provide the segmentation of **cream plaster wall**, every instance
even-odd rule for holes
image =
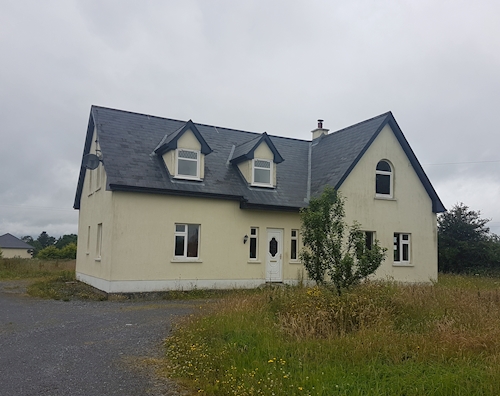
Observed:
[[[2,257],[5,258],[12,258],[16,257],[23,258],[32,258],[32,254],[27,252],[29,251],[26,249],[3,248],[2,249],[1,247]]]
[[[436,215],[432,211],[432,202],[390,127],[386,126],[369,148],[339,189],[346,198],[346,220],[351,224],[353,220],[357,220],[362,226],[363,230],[376,232],[376,238],[380,241],[381,245],[388,248],[386,259],[377,272],[375,277],[382,278],[391,278],[398,281],[427,282],[437,278],[437,222]],[[378,162],[383,159],[387,160],[393,165],[394,199],[380,199],[375,197],[375,169]],[[404,266],[393,263],[393,234],[395,233],[411,233],[411,265]]]
[[[174,196],[115,192],[113,199],[113,208],[115,212],[112,243],[113,269],[111,277],[115,280],[214,280],[227,279],[232,280],[265,279],[266,262],[267,228],[279,228],[284,230],[284,253],[283,257],[284,279],[296,279],[298,269],[303,270],[300,265],[290,263],[291,229],[301,228],[298,213],[268,212],[239,209],[239,202],[232,201]],[[176,223],[200,224],[200,242],[199,259],[194,262],[179,262],[174,259],[174,232]],[[250,227],[259,227],[259,261],[249,262],[249,243],[243,244],[244,235],[250,235]]]
[[[109,280],[111,275],[111,256],[109,248],[111,244],[112,235],[111,231],[113,222],[113,212],[112,193],[106,190],[106,175],[104,166],[101,162],[96,170],[86,170],[86,174],[82,191],[81,201],[79,213],[78,238],[76,269],[77,274],[88,274],[98,278]],[[98,224],[102,224],[102,242],[101,257],[97,258],[97,228]],[[95,131],[92,140],[91,153],[95,152],[95,140],[98,138]],[[99,185],[96,184],[98,171],[101,175]]]

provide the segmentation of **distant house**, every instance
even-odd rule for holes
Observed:
[[[33,246],[26,243],[14,236],[8,233],[0,236],[0,248],[2,251],[2,258],[12,258],[16,257],[25,258],[31,258],[32,256]]]
[[[445,209],[393,116],[390,112],[332,133],[319,121],[309,141],[206,125],[93,106],[90,115],[74,206],[79,212],[79,238],[76,269],[78,279],[107,292],[133,292],[199,288],[253,287],[269,282],[295,283],[306,275],[298,257],[301,245],[299,210],[307,206],[310,198],[319,195],[326,185],[339,189],[346,199],[346,221],[350,224],[355,220],[360,223],[368,245],[376,238],[388,251],[388,256],[374,276],[410,282],[429,282],[437,277],[437,214]]]

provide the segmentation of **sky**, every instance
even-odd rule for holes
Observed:
[[[243,1],[219,0],[0,0],[0,234],[38,236],[43,230],[54,236],[77,233],[78,211],[72,209],[91,104],[169,118],[309,140],[319,118],[324,119],[324,127],[334,131],[392,110],[398,123],[447,209],[460,201],[490,220],[491,231],[500,234],[500,135],[497,124],[500,101],[500,1],[423,0],[418,1],[324,0],[247,0]]]

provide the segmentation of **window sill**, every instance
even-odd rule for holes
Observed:
[[[263,184],[251,183],[250,186],[255,187],[266,188],[270,189],[274,189],[275,187],[274,185],[268,184]]]
[[[94,259],[96,262],[101,262],[101,257],[98,257]]]
[[[289,264],[302,264],[302,262],[300,261],[295,260],[291,260],[290,259]]]
[[[203,261],[197,258],[174,258],[169,262],[174,263],[203,263]]]
[[[250,264],[260,264],[263,263],[259,260],[248,260],[247,263]]]
[[[375,199],[391,201],[397,201],[394,197],[381,195],[377,195],[376,194]]]
[[[193,181],[202,181],[204,180],[198,177],[192,177],[180,175],[176,175],[175,177],[174,175],[174,179],[178,180]]]
[[[412,263],[406,262],[407,263],[403,262],[399,262],[399,263],[396,262],[392,264],[394,265],[392,266],[397,267],[414,267],[414,265]]]

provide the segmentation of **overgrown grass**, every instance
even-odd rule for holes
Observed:
[[[60,300],[69,300],[73,299],[86,300],[103,300],[107,299],[107,295],[90,286],[75,280],[75,260],[45,260],[13,258],[11,259],[0,259],[0,280],[29,280],[30,283],[27,288],[27,293],[32,296],[36,297]]]
[[[189,318],[166,341],[166,375],[177,378],[195,393],[211,395],[500,395],[500,279],[445,275],[434,285],[399,285],[392,283],[367,283],[340,297],[325,288],[273,288],[251,293],[238,292],[212,304],[209,310]]]
[[[4,258],[0,260],[0,280],[11,280],[36,278],[60,274],[65,271],[74,271],[75,267],[75,260],[42,260],[32,259],[12,258],[8,259]]]

